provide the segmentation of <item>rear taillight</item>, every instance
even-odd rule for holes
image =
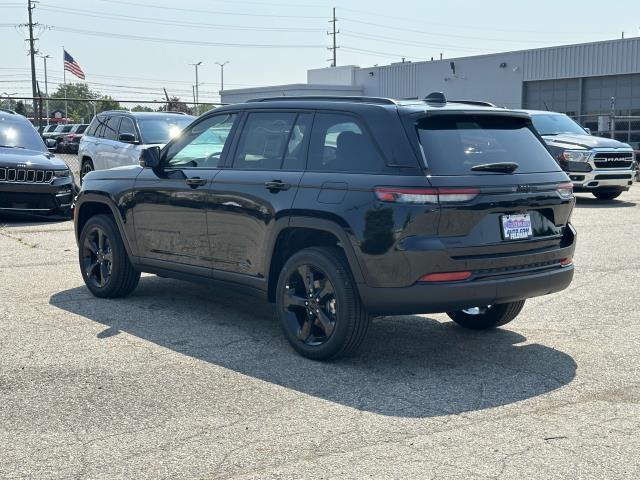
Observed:
[[[568,199],[573,197],[573,184],[571,183],[563,183],[558,185],[557,190],[559,194],[562,198]]]
[[[564,266],[568,266],[573,264],[573,261],[572,257],[568,257],[560,259],[560,265],[564,267]]]
[[[412,204],[433,204],[451,202],[461,202],[470,201],[480,193],[478,188],[422,188],[400,187],[375,187],[374,192],[379,201]]]
[[[421,282],[440,282],[461,281],[468,280],[471,276],[473,272],[467,271],[460,271],[456,272],[448,272],[434,273],[425,275],[418,280]]]

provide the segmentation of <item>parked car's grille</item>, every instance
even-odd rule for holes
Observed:
[[[605,152],[600,152],[595,155],[594,159],[594,163],[597,168],[631,168],[633,161],[633,153],[629,152],[613,152],[609,153]]]
[[[14,168],[0,168],[0,182],[34,183],[50,183],[53,179],[55,171],[49,170]]]

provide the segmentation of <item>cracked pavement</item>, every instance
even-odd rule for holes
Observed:
[[[640,275],[640,189],[636,187],[617,201],[601,202],[581,193],[572,219],[578,231],[575,279],[566,292],[529,300],[522,314],[506,328],[491,332],[466,332],[441,315],[377,318],[358,356],[324,365],[301,358],[289,348],[274,317],[272,307],[261,300],[226,291],[145,274],[132,297],[116,300],[94,299],[84,287],[77,265],[77,251],[70,222],[0,221],[0,478],[79,479],[119,478],[276,479],[382,478],[479,479],[565,478],[570,479],[627,479],[640,477],[640,314],[637,306]]]

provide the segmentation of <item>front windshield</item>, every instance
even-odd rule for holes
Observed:
[[[0,112],[0,146],[6,148],[21,148],[39,151],[46,151],[44,143],[36,130],[27,122],[19,117],[16,118],[14,115],[4,115]]]
[[[181,133],[182,129],[188,125],[193,121],[194,117],[187,115],[167,115],[166,117],[156,116],[149,118],[139,118],[138,122],[144,144],[166,144],[173,138],[177,137]]]
[[[542,135],[553,135],[566,134],[589,135],[582,127],[569,117],[563,114],[540,114],[538,115],[532,115],[532,119],[535,129]]]

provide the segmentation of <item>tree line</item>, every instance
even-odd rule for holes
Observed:
[[[198,114],[212,109],[212,105],[200,105],[196,112],[193,105],[189,105],[176,96],[169,97],[169,102],[149,104],[145,105],[143,101],[131,107],[132,103],[127,103],[124,107],[117,100],[99,91],[90,89],[86,83],[70,83],[59,85],[48,97],[58,99],[49,101],[49,113],[57,110],[65,112],[65,99],[84,99],[93,101],[81,101],[67,100],[66,105],[68,117],[72,123],[89,123],[95,114],[108,110],[132,109],[131,111],[151,112],[160,111],[176,111],[191,114]],[[14,100],[4,98],[0,100],[0,108],[7,108],[29,117],[33,117],[33,109],[31,101]],[[44,101],[41,114],[46,117]],[[43,99],[47,97],[43,95]]]

